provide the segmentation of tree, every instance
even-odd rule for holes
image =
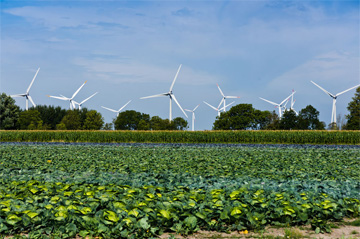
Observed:
[[[138,130],[149,130],[150,128],[150,122],[147,122],[143,119],[142,118],[139,122],[138,126]]]
[[[4,93],[3,92],[0,96],[0,129],[5,130],[13,130],[17,128],[17,124],[19,117],[20,111],[20,107],[16,105],[15,104],[15,100],[9,96]]]
[[[95,110],[91,110],[86,113],[86,118],[85,120],[82,128],[86,130],[100,130],[104,124],[104,119],[101,114]]]
[[[158,116],[152,116],[150,122],[150,126],[151,130],[167,130],[171,129],[169,120],[167,119],[163,119]]]
[[[67,111],[58,106],[58,107],[42,105],[38,105],[34,108],[32,107],[31,109],[35,109],[40,112],[40,116],[42,121],[43,121],[43,127],[44,129],[48,129],[55,130],[58,123],[59,124],[60,123],[62,119],[65,115]]]
[[[286,111],[285,111],[281,119],[279,124],[280,128],[280,129],[287,130],[297,129],[298,123],[298,118],[293,110],[288,110]]]
[[[264,129],[269,130],[278,130],[280,127],[280,120],[276,112],[274,111],[272,111],[269,116],[269,123],[264,126]]]
[[[184,119],[180,117],[177,117],[173,119],[170,124],[170,128],[174,130],[184,130],[188,128],[188,122]]]
[[[349,115],[346,115],[347,120],[348,120],[346,125],[345,128],[347,130],[360,130],[360,88],[359,86],[356,90],[355,95],[349,103],[347,108],[349,111]]]
[[[319,117],[319,111],[316,110],[313,106],[309,105],[303,109],[299,111],[298,122],[298,129],[307,130],[321,130],[325,129],[325,123],[320,121],[318,117]]]
[[[116,119],[115,118],[114,125],[116,130],[136,130],[138,129],[139,123],[142,119],[143,120],[147,123],[150,122],[150,116],[147,114],[142,113],[132,110],[126,110],[128,111],[121,112]]]
[[[263,113],[260,111],[253,108],[251,104],[238,104],[230,109],[229,111],[221,113],[220,118],[219,115],[213,125],[213,129],[218,130],[239,130],[254,129],[265,128],[268,123],[270,122],[271,118],[271,113]]]
[[[113,128],[113,123],[105,123],[104,127],[103,125],[103,130],[112,130]]]
[[[39,111],[32,109],[30,109],[26,111],[22,111],[19,116],[19,120],[18,121],[20,129],[25,130],[29,130],[42,129],[42,127],[43,121],[41,120],[40,113]]]
[[[66,130],[77,130],[81,129],[81,119],[79,110],[68,110],[66,113],[66,114],[61,121],[60,124],[57,125],[57,129],[64,129],[64,125]]]

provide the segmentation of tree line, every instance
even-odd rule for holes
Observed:
[[[23,111],[15,104],[15,100],[3,92],[0,96],[0,129],[5,130],[80,130],[110,130],[114,128],[117,130],[186,130],[188,127],[188,122],[179,116],[171,121],[155,116],[150,117],[150,115],[132,110],[128,110],[120,113],[111,123],[104,123],[104,119],[99,111],[84,108],[80,110],[65,110],[60,107],[41,105],[31,108],[27,111]],[[287,110],[280,119],[275,112],[257,110],[250,104],[238,104],[226,112],[222,112],[216,119],[213,125],[213,130],[322,130],[326,128],[325,123],[319,120],[319,112],[313,106],[309,105],[299,111],[298,116],[293,110]],[[347,121],[341,127],[341,129],[351,130],[360,130],[360,87],[358,87],[354,96],[348,106],[349,113],[346,117]],[[340,129],[339,125],[331,124],[326,129]]]

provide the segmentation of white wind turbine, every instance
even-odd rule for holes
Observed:
[[[221,108],[220,109],[215,107],[204,101],[203,102],[216,111],[217,111],[218,115],[219,116],[220,116],[220,112],[225,108],[233,104],[234,103],[236,102],[234,101],[227,105]]]
[[[293,93],[286,98],[279,104],[273,102],[260,97],[259,98],[273,105],[277,108],[278,108],[279,112],[279,118],[283,117],[282,116],[282,110],[284,107],[284,103],[288,101],[288,100],[293,94]]]
[[[220,109],[223,109],[224,113],[226,111],[226,107],[227,107],[226,103],[226,99],[231,98],[241,98],[238,96],[225,96],[220,88],[220,87],[217,83],[217,86],[222,96],[222,100],[220,102],[218,106],[219,109],[221,105],[223,102],[223,107]]]
[[[61,97],[56,96],[52,96],[48,95],[48,97],[54,98],[62,100],[69,101],[71,111],[73,109],[75,109],[75,103],[73,99],[78,93],[80,91],[87,81],[86,80],[72,96],[71,98],[66,97],[62,95],[59,96]]]
[[[332,94],[321,87],[314,82],[312,80],[311,82],[323,91],[333,99],[332,112],[331,119],[331,123],[335,123],[336,125],[336,100],[338,96],[344,93],[360,86],[360,84],[357,85],[346,90],[336,94]]]
[[[78,105],[78,109],[81,110],[82,105],[88,100],[97,94],[99,92],[97,92],[95,93],[86,99],[79,103],[74,100],[73,101],[74,103]]]
[[[180,65],[172,83],[170,87],[169,92],[155,95],[139,98],[142,99],[152,98],[156,97],[169,96],[170,101],[169,106],[170,104],[169,111],[169,120],[171,123],[172,119],[172,100],[174,100],[177,105],[187,118],[189,118],[188,117],[183,109],[179,103],[176,99],[176,98],[172,91],[173,87],[178,75],[182,65]]]
[[[185,111],[191,112],[192,114],[192,131],[194,131],[195,116],[195,113],[194,113],[196,109],[197,109],[200,104],[198,105],[192,110],[185,109]]]
[[[28,103],[29,99],[30,101],[35,108],[36,106],[36,105],[29,94],[30,89],[40,69],[39,67],[38,70],[36,72],[34,77],[33,78],[33,79],[30,84],[26,92],[27,93],[21,94],[11,95],[11,97],[25,97],[26,99],[26,110],[28,110]]]
[[[297,91],[292,90],[292,94],[290,95],[291,97],[291,101],[290,110],[294,111],[297,116],[298,114],[297,110],[296,112],[295,109],[293,107],[295,103],[295,99],[294,101],[293,97],[296,92]],[[286,108],[286,106],[289,101],[290,100],[287,100],[283,107],[283,111],[284,113],[287,109]]]
[[[110,111],[117,113],[117,116],[115,117],[118,117],[120,112],[122,111],[120,110],[123,110],[131,101],[132,100],[129,101],[123,106],[118,110],[111,109],[106,107],[102,106],[101,107]]]

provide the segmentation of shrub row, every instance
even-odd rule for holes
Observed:
[[[197,131],[193,132],[189,131],[0,131],[0,142],[82,142],[105,143],[131,143],[135,142],[142,143],[229,143],[247,143],[290,144],[343,144],[360,145],[360,131]]]

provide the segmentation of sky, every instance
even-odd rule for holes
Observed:
[[[168,92],[178,68],[183,64],[172,91],[183,108],[191,109],[200,104],[196,112],[195,130],[210,130],[217,115],[216,111],[205,105],[203,100],[217,107],[222,98],[216,84],[218,83],[225,95],[240,96],[234,104],[247,103],[260,110],[277,110],[272,105],[258,98],[260,97],[279,103],[295,90],[295,111],[300,110],[311,104],[320,112],[320,119],[329,125],[331,117],[332,99],[309,81],[315,82],[333,94],[343,91],[360,83],[360,10],[359,1],[304,0],[300,1],[252,0],[222,1],[218,0],[148,1],[104,1],[76,0],[68,1],[46,0],[32,1],[0,0],[1,7],[0,18],[1,31],[0,40],[0,91],[9,95],[25,93],[39,66],[41,68],[30,91],[35,104],[69,107],[67,102],[47,97],[63,95],[69,97],[86,81],[85,85],[74,99],[79,102],[96,92],[100,92],[82,106],[100,111],[108,124],[117,115],[100,107],[118,109],[131,99],[131,103],[123,110],[134,110],[163,118],[169,118],[169,99],[165,97],[140,100],[140,97]],[[337,98],[337,113],[344,117],[348,112],[346,108],[356,91],[352,90]],[[178,107],[173,103],[173,117],[185,117]],[[25,108],[25,98],[15,98],[20,108]],[[187,121],[191,124],[191,112]],[[233,102],[228,98],[227,103]]]

